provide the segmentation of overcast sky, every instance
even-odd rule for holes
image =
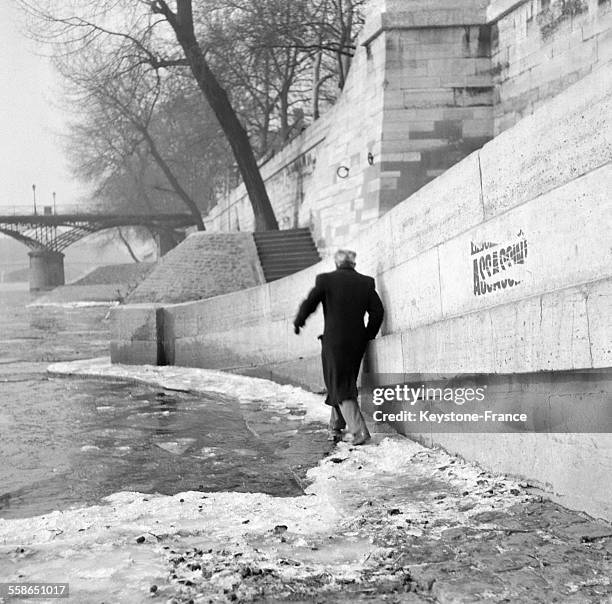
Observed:
[[[36,184],[37,202],[41,205],[51,205],[52,191],[57,191],[57,203],[76,203],[80,191],[69,174],[63,151],[63,143],[59,137],[65,117],[57,108],[60,99],[53,71],[48,61],[34,52],[34,44],[24,36],[21,17],[12,0],[0,0],[0,115],[0,206],[32,205],[32,184]]]

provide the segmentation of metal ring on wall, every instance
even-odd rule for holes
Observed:
[[[343,165],[341,165],[337,168],[336,173],[339,178],[344,179],[348,177],[350,172],[349,168]]]

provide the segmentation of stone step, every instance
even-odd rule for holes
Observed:
[[[266,278],[272,275],[280,273],[287,274],[291,274],[307,269],[310,265],[298,265],[296,266],[280,266],[272,267],[263,272]]]
[[[287,277],[300,271],[283,271],[285,272],[271,273],[267,275],[266,276],[266,282],[271,282],[282,278]]]
[[[301,256],[295,256],[291,257],[283,256],[269,257],[264,259],[262,266],[271,267],[280,265],[305,265],[309,266],[314,263],[318,263],[319,259],[317,255],[303,255]]]
[[[277,270],[283,268],[304,268],[312,265],[316,263],[316,259],[304,259],[301,261],[294,261],[288,262],[278,261],[270,263],[263,264],[264,271],[269,270]]]
[[[320,257],[308,228],[279,231],[258,232],[253,235],[261,265],[267,282],[273,281],[290,275],[319,262]]]
[[[264,245],[292,244],[298,243],[311,242],[312,237],[305,235],[302,235],[294,237],[281,237],[265,239],[254,239],[257,246]]]
[[[277,250],[258,250],[260,260],[264,261],[281,257],[288,258],[318,257],[318,252],[313,248],[303,248],[299,249],[291,248],[285,248]]]
[[[311,260],[305,259],[302,261],[284,262],[280,261],[271,263],[267,263],[263,265],[264,271],[269,271],[283,269],[287,268],[288,269],[294,268],[299,269],[308,267],[313,265],[314,262]]]
[[[310,237],[299,237],[301,238],[287,239],[271,239],[268,241],[255,241],[255,245],[259,248],[267,249],[268,248],[272,249],[280,247],[293,246],[310,246],[314,247],[314,243]]]
[[[257,231],[253,233],[254,239],[266,239],[285,236],[291,236],[306,235],[310,237],[311,234],[309,228],[300,228],[298,229],[288,229],[273,231]]]

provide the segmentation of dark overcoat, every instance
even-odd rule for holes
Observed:
[[[320,303],[323,308],[325,327],[321,337],[323,374],[327,392],[326,404],[337,407],[342,400],[357,399],[357,379],[362,359],[369,341],[375,337],[382,323],[384,312],[382,303],[375,289],[375,282],[373,278],[359,273],[352,268],[342,267],[332,272],[320,274],[316,277],[315,285],[301,305],[294,321],[295,326],[301,328]],[[368,316],[367,324],[363,323],[366,312]]]

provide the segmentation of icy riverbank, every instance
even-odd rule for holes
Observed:
[[[140,366],[111,364],[109,358],[104,357],[95,359],[53,364],[48,367],[49,374],[58,375],[89,377],[104,377],[145,383],[170,390],[215,393],[236,397],[239,401],[248,402],[265,400],[267,407],[283,409],[300,406],[306,412],[305,421],[321,421],[325,423],[329,420],[329,409],[323,404],[324,397],[293,386],[281,385],[269,380],[247,377],[241,375],[217,371],[175,366],[156,366],[148,365]]]
[[[601,602],[610,595],[609,527],[540,499],[513,480],[489,474],[442,451],[427,449],[403,437],[376,434],[372,445],[353,449],[343,442],[316,467],[309,470],[304,496],[275,497],[258,493],[184,493],[171,496],[119,493],[107,498],[105,505],[52,513],[41,517],[0,521],[0,581],[69,581],[73,602],[141,602],[150,601],[201,602],[250,601],[254,599],[317,601],[378,601],[447,602],[500,601],[530,601]],[[321,396],[272,382],[213,371],[173,367],[120,367],[99,359],[52,365],[51,373],[139,380],[169,389],[224,393],[246,401],[258,400],[277,408],[301,406],[306,412],[305,421],[325,421],[327,414]]]

